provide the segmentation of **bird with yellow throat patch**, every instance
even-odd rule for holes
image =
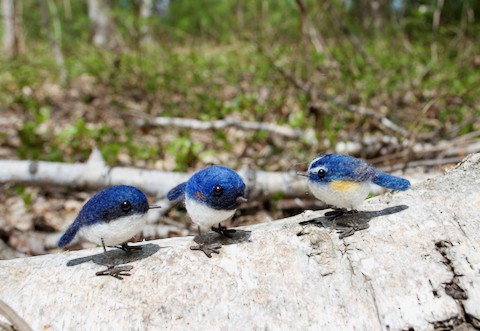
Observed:
[[[368,228],[368,224],[356,224],[354,216],[356,209],[367,197],[373,184],[386,188],[394,190],[406,190],[410,188],[410,183],[407,179],[401,178],[384,173],[373,166],[362,160],[347,155],[335,154],[328,154],[316,157],[309,165],[307,172],[300,172],[297,174],[308,177],[308,186],[313,195],[327,204],[334,206],[334,210],[325,214],[326,217],[333,221],[348,211],[352,214],[353,221],[353,226],[348,233],[344,233],[342,237],[350,235],[357,230]]]

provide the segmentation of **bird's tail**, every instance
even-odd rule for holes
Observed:
[[[386,188],[394,190],[399,190],[403,191],[409,189],[411,185],[409,180],[402,178],[401,178],[394,176],[381,172],[379,172],[375,177],[373,180],[373,183]]]
[[[185,182],[178,185],[172,189],[167,193],[167,196],[168,200],[177,202],[181,200],[183,200],[185,194],[186,182]]]
[[[58,244],[59,247],[64,247],[66,246],[73,240],[77,233],[80,227],[80,223],[76,221],[66,230],[66,231],[62,236],[59,241]]]

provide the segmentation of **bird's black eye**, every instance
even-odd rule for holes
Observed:
[[[127,212],[129,212],[130,211],[132,207],[130,202],[128,201],[124,201],[121,203],[121,207],[122,211]]]
[[[214,194],[218,196],[222,194],[223,193],[223,189],[222,186],[218,185],[214,186],[213,190]]]
[[[325,177],[326,173],[326,170],[324,169],[319,169],[317,174],[320,179]]]

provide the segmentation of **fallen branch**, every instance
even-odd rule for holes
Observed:
[[[0,319],[0,330],[9,330],[11,324],[11,330],[26,331],[32,331],[32,330],[22,317],[19,316],[11,307],[1,300],[0,301],[0,316],[4,316],[8,320],[9,324],[3,324]]]
[[[158,198],[164,197],[169,190],[180,183],[188,180],[192,174],[140,169],[131,167],[111,167],[105,164],[99,151],[94,149],[87,163],[65,163],[37,161],[0,160],[0,183],[9,183],[39,186],[60,186],[72,188],[99,189],[113,185],[128,184],[138,187],[148,194]],[[300,197],[305,196],[307,189],[305,181],[298,177],[294,171],[286,172],[272,172],[247,169],[238,171],[243,178],[248,189],[248,198],[271,196],[277,194],[281,194],[286,197]]]
[[[404,135],[408,132],[405,129],[396,124],[388,118],[383,114],[378,113],[371,109],[366,107],[353,105],[345,102],[341,100],[337,97],[329,94],[318,91],[315,91],[316,95],[320,98],[328,101],[334,105],[354,113],[356,113],[369,118],[374,119],[378,126],[388,129],[399,134]]]
[[[431,166],[458,162],[466,155],[480,152],[480,142],[477,137],[480,131],[476,131],[447,141],[443,140],[439,141],[434,144],[428,143],[414,143],[410,150],[404,149],[397,152],[393,152],[370,160],[374,165],[381,164],[395,164],[395,168],[399,168],[423,166]],[[405,164],[405,160],[410,160],[413,158],[421,160],[413,161],[409,161]],[[410,142],[404,141],[405,145]]]
[[[244,130],[265,131],[282,136],[295,139],[303,139],[312,145],[317,145],[318,142],[312,129],[306,130],[306,131],[285,126],[277,125],[272,123],[260,122],[242,121],[234,119],[228,119],[208,121],[203,121],[189,118],[167,117],[157,117],[151,120],[139,119],[136,123],[140,126],[160,126],[186,128],[196,130],[200,130],[225,129],[229,127],[234,127]]]
[[[480,152],[480,142],[478,138],[480,131],[477,131],[448,140],[441,140],[434,143],[420,142],[415,142],[409,139],[400,140],[393,136],[381,135],[383,136],[365,136],[355,141],[340,141],[333,147],[336,153],[353,155],[367,158],[374,164],[388,163],[393,160],[395,163],[408,161],[408,166],[413,167],[411,160],[423,159],[425,161],[429,161],[426,159],[453,157],[462,158],[468,154]]]

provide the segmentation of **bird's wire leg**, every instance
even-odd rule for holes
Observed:
[[[228,238],[232,238],[233,236],[231,235],[237,231],[234,229],[227,229],[227,227],[226,226],[222,226],[219,222],[218,227],[211,227],[211,230],[220,234]]]
[[[105,254],[107,252],[105,243],[103,238],[101,238],[101,241],[104,252]]]
[[[330,230],[332,231],[337,228],[335,227],[337,226],[336,219],[344,215],[346,211],[345,209],[341,208],[336,208],[332,211],[330,211],[325,213],[325,217],[326,217],[331,221]]]
[[[199,243],[198,245],[194,245],[189,248],[192,250],[198,250],[203,251],[208,258],[212,258],[212,253],[219,254],[222,246],[220,243],[210,243],[212,244]],[[198,238],[200,238],[201,234],[201,229],[199,225],[198,227]]]
[[[133,266],[129,265],[120,266],[112,265],[107,265],[107,269],[100,271],[96,272],[96,276],[111,276],[120,280],[124,279],[123,278],[122,276],[128,276],[132,275],[128,272],[133,269]],[[104,255],[107,251],[104,241],[103,237],[101,240],[104,251]]]

